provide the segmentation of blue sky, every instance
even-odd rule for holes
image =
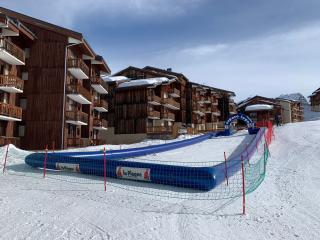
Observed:
[[[316,89],[320,87],[320,0],[312,0],[184,0],[57,0],[53,1],[43,0],[1,0],[1,6],[47,21],[82,32],[96,52],[104,56],[114,73],[130,65],[140,67],[151,65],[163,68],[171,67],[175,71],[184,73],[190,80],[221,88],[228,89],[236,92],[238,100],[258,94],[270,97],[276,97],[282,93],[289,93],[300,92],[306,96]]]

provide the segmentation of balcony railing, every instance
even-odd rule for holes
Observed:
[[[19,77],[11,75],[0,75],[0,88],[15,88],[21,91],[23,91],[24,81],[19,78]],[[5,89],[1,89],[4,90],[5,92]]]
[[[149,95],[148,98],[148,102],[151,104],[157,105],[161,105],[161,98],[159,96],[153,95]]]
[[[89,139],[85,138],[67,138],[67,145],[68,149],[70,147],[84,147],[89,146]]]
[[[108,124],[107,120],[103,119],[100,119],[96,118],[94,119],[93,120],[93,126],[97,128],[108,128]]]
[[[97,108],[98,111],[99,111],[98,109],[103,109],[108,110],[108,102],[105,100],[101,99],[99,100],[95,100],[94,103],[94,107]]]
[[[0,146],[3,146],[8,144],[12,144],[19,147],[20,145],[20,138],[16,137],[12,137],[0,136]]]
[[[91,102],[92,100],[92,96],[89,90],[88,90],[81,85],[79,84],[71,84],[67,85],[66,93],[68,94],[72,94],[81,95],[89,101]]]
[[[17,63],[17,65],[23,65],[25,61],[25,58],[24,51],[6,38],[0,37],[0,50],[4,50],[5,51],[12,56],[20,61],[22,64]],[[13,60],[9,60],[8,62],[9,64],[13,64],[16,62]],[[1,59],[7,62],[7,60],[6,58],[1,56]]]
[[[168,120],[175,121],[175,114],[173,113],[168,112],[164,112],[162,115],[162,119]]]
[[[160,119],[160,112],[158,111],[152,110],[154,111],[148,111],[148,118],[155,119]]]
[[[180,109],[180,104],[173,99],[171,98],[164,98],[163,100],[163,104],[168,105],[166,106],[171,106],[177,109]]]
[[[172,134],[173,129],[172,126],[153,126],[151,127],[147,127],[147,133],[150,134]]]
[[[107,92],[108,87],[106,82],[99,76],[94,76],[96,77],[91,77],[91,84],[94,89],[99,93],[102,94],[106,94]]]
[[[81,122],[87,124],[88,122],[88,114],[84,113],[85,112],[74,110],[76,111],[66,111],[66,120],[68,121]]]
[[[0,103],[0,115],[12,118],[19,119],[21,120],[22,118],[22,108],[9,104],[4,103]]]
[[[173,97],[180,97],[180,90],[179,90],[175,88],[173,88],[170,92],[169,94]]]
[[[78,58],[74,58],[72,59],[68,59],[67,65],[69,69],[70,73],[71,72],[74,77],[82,79],[82,77],[84,78],[88,78],[89,76],[89,68],[82,59]],[[78,71],[70,71],[71,68],[72,69],[83,71],[82,72],[87,76],[80,76],[84,74],[78,73],[76,72]]]

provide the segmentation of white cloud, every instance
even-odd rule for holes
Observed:
[[[87,17],[90,21],[90,16],[94,17],[97,12],[104,14],[106,18],[111,17],[136,18],[169,18],[179,16],[185,14],[191,9],[195,8],[200,4],[207,0],[173,0],[175,1],[167,0],[53,0],[28,0],[30,1],[20,0],[13,1],[11,0],[3,0],[2,3],[3,6],[38,18],[71,28],[74,24],[75,18]]]
[[[178,72],[182,72],[192,80],[218,87],[232,90],[236,92],[238,96],[238,100],[257,94],[275,97],[283,93],[300,92],[307,96],[314,90],[320,86],[320,46],[319,42],[320,36],[320,22],[312,25],[281,34],[275,34],[239,42],[199,45],[187,48],[181,48],[177,47],[147,58],[144,58],[144,62],[137,63],[142,66],[147,64],[156,65],[164,68],[171,67]]]

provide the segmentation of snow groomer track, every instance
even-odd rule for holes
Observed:
[[[104,176],[105,169],[107,177],[120,178],[149,182],[158,184],[162,184],[199,190],[208,191],[217,186],[225,180],[225,166],[223,163],[213,166],[200,166],[202,167],[172,165],[146,162],[141,162],[130,159],[134,158],[164,152],[192,145],[208,140],[217,136],[217,133],[209,133],[194,138],[170,143],[144,147],[119,150],[111,150],[106,153],[106,169],[104,167],[104,154],[102,151],[80,152],[70,152],[48,153],[46,164],[46,169],[57,170],[65,170],[99,176]],[[26,157],[25,162],[29,165],[36,168],[43,168],[44,164],[45,153],[33,153]],[[228,160],[228,172],[234,173],[241,169],[241,158],[242,152],[238,156],[234,156]],[[249,159],[254,151],[256,144],[264,133],[265,129],[261,128],[252,141],[243,152],[249,153]]]

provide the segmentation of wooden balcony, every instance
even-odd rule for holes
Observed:
[[[161,98],[159,96],[153,95],[149,95],[148,98],[148,103],[154,105],[161,105]]]
[[[3,146],[8,144],[12,144],[18,147],[20,146],[20,138],[16,137],[12,137],[0,136],[0,146]]]
[[[89,139],[85,138],[67,138],[67,148],[78,147],[76,148],[81,147],[85,147],[89,146]]]
[[[221,116],[221,112],[217,109],[213,108],[212,113],[213,116]]]
[[[100,94],[108,94],[108,90],[107,92],[108,87],[105,81],[99,76],[94,76],[96,77],[91,77],[91,85],[94,90]]]
[[[105,100],[101,99],[99,100],[95,100],[94,103],[94,108],[96,111],[103,112],[108,112],[108,102]]]
[[[85,64],[83,60],[79,58],[75,58],[71,59],[68,59],[67,64],[68,70],[71,74],[72,75],[77,79],[89,79],[89,67]]]
[[[25,65],[25,60],[24,51],[13,43],[7,39],[3,37],[0,37],[0,59],[5,62],[11,65]]]
[[[175,121],[175,114],[170,112],[166,112],[162,113],[161,119],[162,118],[163,120],[170,121]]]
[[[92,98],[92,96],[89,90],[88,90],[81,85],[79,84],[69,84],[68,86],[67,84],[66,90],[67,96],[74,101],[79,103],[82,104],[91,104]]]
[[[151,127],[147,127],[147,134],[172,134],[173,130],[172,126],[155,126]]]
[[[93,129],[100,130],[107,130],[108,128],[108,124],[107,120],[103,119],[100,119],[97,118],[93,119]]]
[[[160,119],[160,112],[158,111],[152,110],[154,111],[148,111],[148,118],[151,119]]]
[[[174,88],[170,91],[169,95],[172,97],[176,98],[180,97],[180,90],[179,90],[175,88]]]
[[[83,125],[87,125],[88,123],[88,114],[84,113],[85,112],[74,110],[76,111],[66,111],[65,115],[66,117],[66,122],[70,124],[81,126]]]
[[[21,121],[22,117],[22,108],[10,104],[4,103],[0,103],[0,120],[9,121]]]
[[[180,103],[176,102],[174,99],[170,98],[164,98],[163,100],[163,104],[164,106],[173,110],[179,110],[180,108]]]
[[[11,75],[0,75],[0,90],[5,91],[11,93],[22,93],[23,91],[24,81],[19,78],[19,77]]]

